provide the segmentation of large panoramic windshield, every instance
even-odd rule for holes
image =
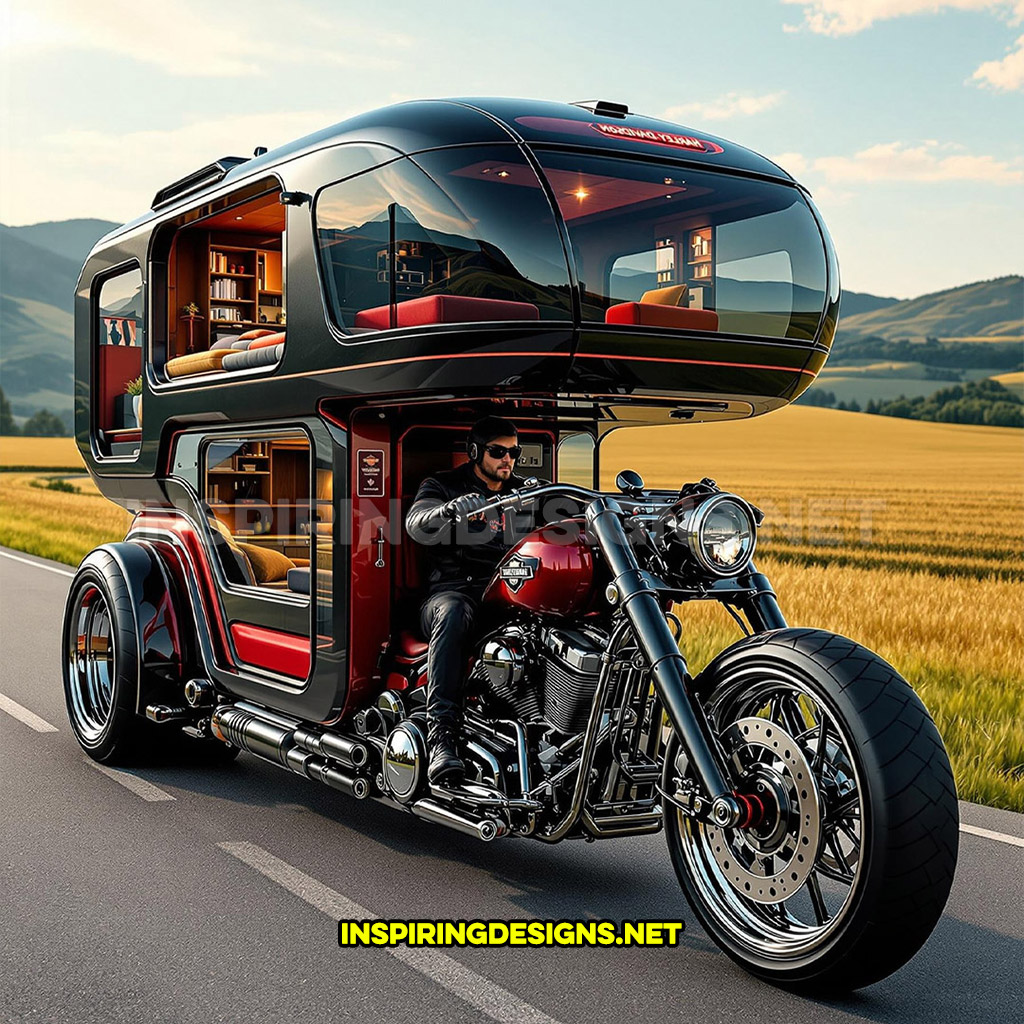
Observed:
[[[676,166],[566,153],[540,152],[540,160],[566,222],[581,287],[583,321],[717,331],[724,333],[813,340],[826,300],[826,256],[822,237],[806,201],[796,188],[732,176],[706,173]]]
[[[570,280],[554,214],[536,175],[515,145],[497,147],[451,148],[397,160],[325,188],[316,202],[317,239],[325,285],[335,323],[347,334],[432,324],[492,321],[571,320]]]

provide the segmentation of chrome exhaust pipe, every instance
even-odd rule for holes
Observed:
[[[364,799],[371,793],[367,778],[350,776],[316,756],[297,747],[293,747],[288,750],[286,757],[288,768],[314,781],[321,782],[356,799]]]
[[[217,738],[308,778],[325,784],[357,799],[364,799],[370,795],[370,783],[366,778],[351,775],[329,761],[336,753],[338,761],[344,756],[349,759],[348,767],[358,767],[360,757],[364,765],[369,759],[365,745],[344,738],[318,734],[304,728],[298,720],[243,702],[233,705],[220,705],[210,717],[210,729]],[[313,745],[317,746],[315,751],[308,748]]]
[[[358,741],[332,734],[320,734],[304,728],[297,728],[294,733],[294,740],[297,745],[308,751],[340,762],[348,767],[357,769],[366,765],[369,757],[366,745]]]
[[[504,823],[494,818],[475,818],[455,811],[428,798],[419,800],[409,806],[412,813],[425,820],[446,826],[462,833],[486,842],[505,836],[508,830]]]
[[[220,705],[211,715],[210,726],[213,733],[218,739],[287,768],[287,751],[294,745],[293,734],[298,722],[292,723],[278,716],[265,716],[254,708],[238,705]]]

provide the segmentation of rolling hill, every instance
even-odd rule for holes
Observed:
[[[0,383],[16,417],[28,417],[42,407],[65,417],[72,409],[73,379],[73,295],[81,267],[94,242],[116,225],[101,220],[74,220],[12,228],[0,224]]]
[[[904,338],[914,341],[932,336],[945,340],[959,339],[1002,340],[1024,337],[1024,279],[1017,274],[933,293],[868,311],[850,313],[845,294],[841,308],[840,334],[876,335],[891,341]]]

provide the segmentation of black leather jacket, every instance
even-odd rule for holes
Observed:
[[[524,479],[513,474],[498,492],[489,490],[474,472],[472,462],[424,479],[404,522],[410,538],[424,546],[428,567],[427,579],[430,596],[441,591],[457,590],[479,599],[491,578],[498,563],[510,547],[534,528],[535,514],[529,510],[518,512],[489,512],[485,517],[453,523],[439,515],[438,509],[449,500],[468,493],[478,493],[491,499],[523,485]]]

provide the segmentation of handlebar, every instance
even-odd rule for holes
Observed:
[[[481,515],[494,510],[519,509],[526,502],[532,503],[542,498],[556,494],[579,498],[585,502],[589,502],[601,496],[601,492],[566,483],[552,483],[541,485],[536,476],[525,480],[523,486],[499,497],[476,510],[473,515]],[[630,498],[637,505],[652,504],[669,504],[668,498],[664,503],[655,501],[640,502]],[[460,522],[463,516],[455,516],[452,521]]]

